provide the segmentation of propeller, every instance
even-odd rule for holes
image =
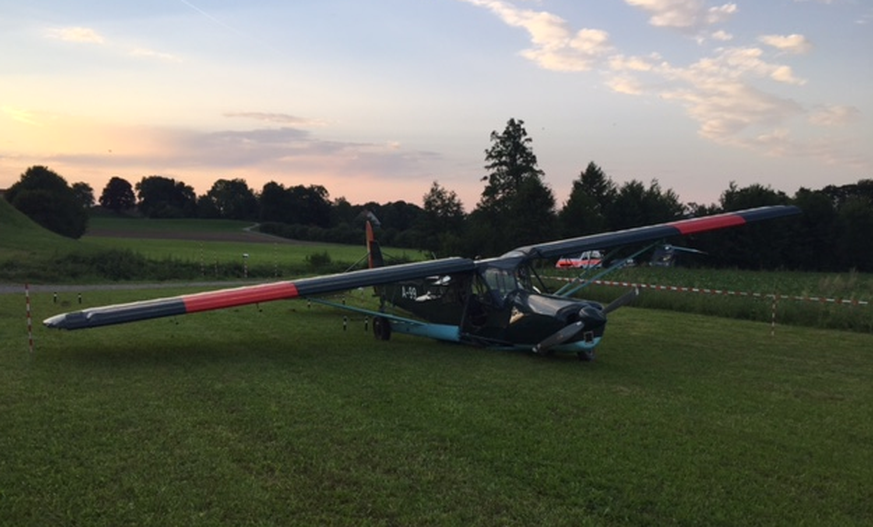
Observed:
[[[639,294],[639,289],[635,287],[635,288],[613,301],[609,304],[603,309],[603,313],[607,314],[617,309],[626,305],[635,299]]]
[[[584,322],[580,320],[563,328],[545,339],[533,347],[533,352],[538,354],[542,353],[571,339],[584,329]]]
[[[605,320],[605,316],[609,313],[633,301],[639,295],[639,291],[636,287],[618,298],[601,310],[598,310],[592,306],[587,306],[580,310],[580,315],[583,319],[568,325],[541,341],[532,348],[533,352],[538,354],[546,352],[552,348],[562,344],[570,340],[580,333],[585,327],[584,319],[601,319]]]

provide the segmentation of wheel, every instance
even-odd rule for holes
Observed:
[[[373,330],[375,339],[386,341],[390,339],[391,334],[391,330],[390,321],[384,317],[378,316],[373,318]]]

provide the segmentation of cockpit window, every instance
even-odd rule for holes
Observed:
[[[490,290],[498,295],[502,299],[518,288],[514,273],[508,270],[493,267],[489,267],[484,270],[483,276]]]

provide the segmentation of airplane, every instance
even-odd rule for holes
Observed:
[[[703,251],[687,247],[675,246],[670,244],[666,244],[655,249],[650,262],[650,265],[657,267],[672,267],[676,265],[679,251],[692,254],[707,254]]]
[[[286,299],[303,298],[373,317],[373,332],[377,339],[388,340],[393,332],[489,348],[527,350],[537,354],[576,353],[580,359],[588,361],[595,359],[595,349],[602,339],[609,313],[633,301],[639,290],[632,289],[605,306],[598,302],[576,298],[572,296],[587,284],[622,265],[628,259],[621,259],[592,278],[573,281],[552,292],[537,273],[535,262],[595,249],[599,250],[651,243],[636,252],[635,256],[660,245],[669,237],[690,235],[798,214],[800,210],[794,206],[781,205],[755,208],[543,243],[518,248],[498,257],[483,259],[456,257],[386,266],[371,227],[367,224],[368,268],[349,272],[224,289],[86,309],[57,315],[43,320],[46,327],[69,330],[97,327]],[[366,309],[329,300],[321,295],[352,290],[372,286],[379,301],[378,309]]]

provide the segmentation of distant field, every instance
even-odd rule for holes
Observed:
[[[306,256],[317,252],[326,251],[335,259],[352,263],[361,258],[366,252],[362,230],[360,246],[301,242],[245,231],[245,228],[253,226],[253,222],[224,220],[160,220],[99,217],[93,219],[90,232],[83,238],[88,244],[106,249],[119,248],[135,250],[152,259],[180,259],[211,264],[215,262],[240,262],[245,254],[249,254],[249,265],[289,265],[302,263]]]
[[[89,234],[110,232],[167,234],[176,233],[192,233],[196,232],[203,233],[215,232],[236,233],[254,224],[250,221],[186,219],[182,220],[166,219],[154,219],[102,216],[94,216],[89,223]]]
[[[873,517],[873,357],[872,335],[782,327],[772,339],[767,324],[632,308],[616,311],[595,364],[456,346],[399,336],[386,343],[375,341],[355,315],[344,333],[341,312],[295,300],[78,332],[52,332],[36,325],[34,355],[28,354],[23,295],[0,295],[0,512],[8,525],[390,524],[533,525],[869,525]],[[83,307],[191,291],[92,291],[83,296]],[[32,308],[36,320],[79,306],[71,292],[54,304],[50,294],[34,295]],[[349,301],[373,302],[358,292]]]
[[[360,245],[345,245],[302,242],[269,236],[244,230],[251,222],[215,220],[159,220],[105,217],[92,218],[90,231],[81,240],[71,240],[53,234],[41,228],[3,201],[0,205],[0,282],[69,283],[95,280],[94,268],[105,267],[110,270],[131,268],[133,273],[145,274],[139,280],[180,280],[239,279],[247,275],[258,278],[300,276],[318,271],[312,263],[317,262],[320,272],[338,272],[361,260],[366,254],[363,230]],[[385,248],[384,252],[391,257],[416,260],[422,256],[415,251]],[[131,251],[133,255],[150,261],[147,271],[139,270],[144,265],[118,251]],[[121,272],[121,280],[131,273]]]
[[[713,315],[722,317],[765,321],[772,320],[775,311],[777,323],[873,333],[873,275],[853,272],[839,273],[807,273],[780,271],[748,271],[733,269],[716,269],[666,268],[639,266],[617,271],[603,279],[612,282],[641,284],[641,295],[635,302],[636,306]],[[579,291],[578,295],[607,302],[630,286],[592,285]],[[553,287],[559,287],[577,275],[571,272],[548,269],[543,271],[544,276],[561,278],[565,281],[552,281]],[[696,288],[732,292],[736,294],[664,291],[658,287]],[[773,297],[777,294],[779,298],[774,307]]]
[[[716,289],[739,292],[759,292],[765,294],[773,294],[836,297],[846,299],[873,300],[873,275],[849,271],[841,273],[821,273],[778,271],[754,271],[734,269],[712,269],[704,268],[635,266],[619,270],[607,276],[604,280],[617,281],[625,281],[645,284],[666,285]],[[549,274],[566,277],[574,277],[576,273],[563,270],[555,270]]]

